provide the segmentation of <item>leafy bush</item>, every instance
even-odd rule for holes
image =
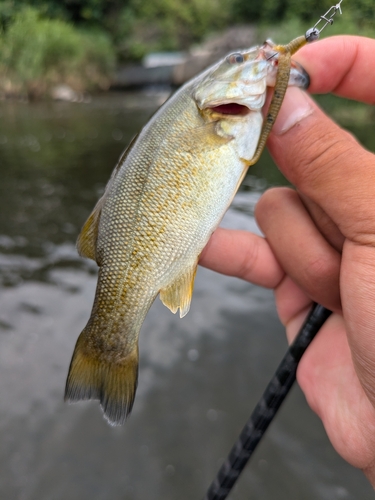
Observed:
[[[98,88],[106,88],[109,83],[109,77],[114,65],[114,52],[109,38],[103,33],[89,33],[79,31],[63,20],[41,18],[37,11],[31,8],[25,8],[17,13],[0,38],[0,88],[3,92],[12,93],[22,93],[34,97],[47,92],[52,85],[59,83],[65,83],[80,91]]]

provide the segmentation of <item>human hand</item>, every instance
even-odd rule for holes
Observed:
[[[297,187],[298,193],[285,188],[269,190],[261,199],[256,210],[257,220],[267,240],[242,232],[216,231],[202,255],[202,263],[221,272],[235,275],[274,289],[279,315],[286,327],[289,341],[295,336],[313,300],[335,311],[306,352],[299,366],[297,377],[310,405],[322,420],[329,437],[336,450],[351,464],[364,470],[371,483],[375,486],[375,202],[375,156],[360,146],[354,138],[335,124],[299,89],[289,89],[268,143],[272,155],[286,177]],[[335,37],[304,47],[295,57],[311,76],[311,92],[331,92],[371,104],[375,103],[375,55],[375,40],[357,37]]]

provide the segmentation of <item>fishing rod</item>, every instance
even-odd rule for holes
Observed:
[[[295,381],[298,365],[304,353],[318,332],[332,312],[319,304],[314,304],[310,312],[298,333],[294,341],[289,348],[242,431],[238,439],[218,472],[216,477],[209,488],[203,500],[225,500],[236,482],[286,397]],[[332,25],[334,15],[338,12],[342,13],[341,8],[342,0],[328,10],[311,29],[306,31],[304,44],[318,39],[321,32],[328,24]],[[286,47],[291,47],[295,41],[291,41]],[[319,23],[325,24],[319,29]]]
[[[289,348],[242,431],[238,439],[208,490],[204,500],[225,500],[237,480],[290,390],[296,379],[297,367],[304,353],[326,320],[330,316],[331,311],[316,303],[309,314],[294,341]]]

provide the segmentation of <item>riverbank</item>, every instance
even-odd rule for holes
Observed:
[[[124,89],[159,84],[168,84],[174,86],[179,86],[227,54],[238,49],[250,47],[257,43],[257,29],[253,25],[231,27],[218,34],[210,36],[202,44],[194,46],[189,51],[172,53],[168,52],[149,54],[138,64],[123,64],[118,67],[111,83],[111,88]]]
[[[9,62],[7,70],[0,71],[0,98],[21,97],[32,99],[43,97],[74,102],[82,102],[90,91],[100,91],[112,89],[123,90],[159,85],[179,86],[230,52],[238,49],[254,46],[257,41],[257,29],[253,26],[235,26],[207,38],[204,43],[197,45],[186,51],[176,52],[161,52],[148,54],[139,62],[120,63],[115,66],[108,47],[104,47],[101,55],[89,63],[91,70],[90,74],[82,67],[77,75],[77,64],[69,60],[68,64],[56,54],[56,61],[50,68],[40,63],[31,68],[27,66],[27,60],[32,61],[32,54],[27,52],[36,49],[23,47],[23,61],[15,67]],[[55,23],[47,29],[44,24],[35,22],[34,13],[30,12],[22,20],[22,28],[27,30],[32,38],[40,35],[41,31],[48,31],[48,37],[56,29],[60,30],[58,51],[75,56],[67,40],[73,34],[59,23]],[[18,36],[18,31],[21,27],[21,21],[15,29],[10,31],[7,38],[11,40]],[[51,59],[50,54],[43,54],[42,59]],[[15,50],[9,49],[9,61]],[[77,57],[85,58],[80,53]],[[103,61],[107,55],[109,60]]]

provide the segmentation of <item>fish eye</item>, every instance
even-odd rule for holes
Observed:
[[[232,53],[234,54],[230,54],[227,58],[227,61],[231,64],[236,64],[242,63],[244,62],[244,58],[242,54],[240,53]]]

